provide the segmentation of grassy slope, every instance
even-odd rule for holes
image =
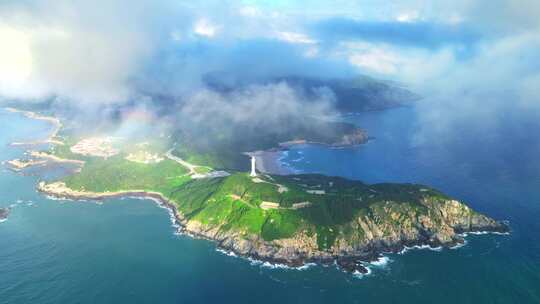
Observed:
[[[140,164],[127,161],[119,156],[106,160],[89,160],[80,173],[69,177],[65,181],[70,188],[100,192],[124,190],[144,190],[160,192],[172,200],[186,218],[222,229],[260,235],[267,240],[271,240],[290,237],[302,230],[311,234],[316,233],[320,249],[330,248],[339,232],[357,236],[363,231],[349,231],[348,225],[357,215],[364,214],[377,221],[391,221],[396,219],[382,218],[384,208],[388,207],[387,201],[393,201],[391,208],[397,212],[407,212],[411,210],[422,213],[428,212],[418,201],[422,197],[428,195],[435,198],[447,198],[432,189],[421,191],[419,186],[390,184],[369,185],[340,178],[317,175],[280,176],[262,177],[267,183],[255,183],[246,173],[237,173],[225,178],[204,179],[194,180],[185,175],[187,170],[173,161],[166,160],[156,164]],[[279,203],[282,209],[264,210],[258,206],[264,201]],[[294,210],[290,208],[294,203],[312,202],[311,207]],[[325,195],[311,194],[305,190],[325,190]],[[284,185],[289,190],[280,193],[276,184]]]
[[[167,159],[159,163],[150,165],[132,162],[124,159],[123,156],[116,156],[105,160],[92,158],[87,160],[86,163],[80,173],[68,177],[64,180],[68,186],[74,189],[84,189],[88,191],[100,192],[126,190],[144,190],[160,192],[167,195],[173,191],[180,185],[191,178],[186,176],[187,170],[173,161]]]

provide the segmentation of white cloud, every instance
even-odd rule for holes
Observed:
[[[360,73],[369,74],[379,77],[387,78],[407,83],[415,86],[447,73],[456,63],[454,48],[446,48],[435,51],[415,48],[406,48],[384,43],[352,42],[344,42],[337,45],[338,50],[333,55],[339,58],[346,58],[351,65],[357,67]]]
[[[218,27],[210,22],[209,20],[205,18],[201,18],[195,23],[193,31],[198,35],[203,36],[210,38],[214,37],[217,33],[218,31]]]
[[[410,11],[400,12],[396,18],[397,21],[402,22],[413,22],[418,21],[418,20],[420,17],[420,15],[418,11],[414,10]]]
[[[52,96],[81,103],[108,103],[126,100],[133,92],[129,83],[157,47],[156,41],[158,36],[154,27],[148,27],[154,14],[142,8],[149,3],[138,3],[126,9],[118,3],[105,2],[86,3],[57,0],[48,2],[44,0],[32,6],[19,2],[14,2],[0,9],[1,46],[0,51],[0,95],[10,98],[41,98]]]
[[[398,58],[393,54],[389,52],[383,50],[379,48],[375,48],[351,54],[349,58],[349,62],[354,65],[358,67],[365,72],[369,72],[373,73],[380,74],[392,75],[396,73],[398,69]]]
[[[3,47],[0,47],[0,92],[4,92],[10,95],[16,91],[20,90],[29,79],[32,72],[33,59],[31,53],[29,37],[24,32],[5,26],[0,26],[0,43]]]
[[[277,33],[277,38],[280,40],[296,44],[315,44],[318,42],[305,34],[294,32],[287,32],[283,31]]]

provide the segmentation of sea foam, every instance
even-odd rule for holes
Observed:
[[[381,256],[375,261],[370,262],[371,265],[378,267],[384,267],[388,265],[392,260],[388,257],[384,256]]]
[[[298,270],[303,271],[301,270],[306,270],[312,267],[318,265],[314,263],[307,263],[301,266],[296,267],[292,267],[285,264],[279,263],[273,263],[266,261],[255,259],[250,257],[246,257],[240,256],[233,252],[234,251],[225,250],[221,248],[216,248],[216,251],[227,256],[231,257],[240,258],[249,262],[253,266],[258,266],[262,268],[275,269]]]
[[[410,246],[404,246],[404,248],[397,254],[404,254],[409,251],[412,250],[424,250],[428,249],[429,250],[438,252],[442,251],[443,247],[441,246],[436,247],[432,247],[428,245],[415,245],[415,246],[408,247]]]
[[[370,267],[367,267],[363,266],[366,268],[367,272],[368,273],[363,273],[357,270],[352,273],[353,277],[359,279],[361,279],[372,274],[372,271]]]

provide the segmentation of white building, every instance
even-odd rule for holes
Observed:
[[[255,177],[257,176],[256,169],[256,158],[253,156],[251,156],[251,171],[250,176]]]

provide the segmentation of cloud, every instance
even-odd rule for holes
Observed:
[[[222,94],[206,89],[198,91],[187,99],[182,105],[178,113],[179,121],[188,121],[197,125],[205,124],[210,125],[217,124],[222,131],[221,124],[253,126],[262,127],[277,133],[286,130],[288,126],[281,124],[287,119],[306,116],[325,117],[334,114],[332,104],[332,95],[320,94],[309,100],[300,92],[291,88],[285,83],[264,85],[251,85],[227,94]]]
[[[315,44],[318,42],[306,35],[301,33],[289,32],[278,32],[277,35],[278,39],[288,42],[298,44]]]
[[[28,1],[22,2],[8,1],[0,4],[0,37],[3,45],[10,45],[0,55],[2,56],[0,70],[5,70],[18,61],[17,72],[25,76],[16,75],[19,82],[9,90],[3,89],[0,94],[14,98],[44,98],[50,96],[61,96],[83,104],[115,102],[131,98],[130,78],[138,72],[141,66],[156,50],[162,37],[162,27],[169,21],[158,18],[168,5],[155,5],[150,1],[141,1],[133,4],[103,1],[89,2],[61,1]],[[171,17],[178,17],[181,13],[177,13]]]
[[[397,21],[402,22],[413,22],[419,19],[420,17],[419,12],[415,10],[411,10],[413,11],[406,11],[399,13],[399,14],[396,19]]]
[[[2,92],[13,93],[20,89],[28,79],[32,71],[32,59],[28,40],[29,38],[24,33],[8,27],[0,27],[0,38],[2,42],[2,48],[0,48],[0,91]]]
[[[539,53],[533,50],[540,49],[540,38],[534,32],[498,40],[496,43],[485,43],[478,46],[480,55],[462,62],[457,60],[444,65],[448,67],[432,74],[428,81],[415,87],[427,98],[418,104],[418,124],[416,141],[451,146],[452,142],[460,139],[463,131],[479,138],[493,138],[503,145],[508,140],[503,136],[508,136],[507,128],[526,129],[526,125],[540,120],[540,78]],[[422,74],[423,70],[419,69],[414,72]]]
[[[217,33],[218,31],[218,27],[210,22],[209,20],[202,18],[204,19],[200,19],[195,23],[193,31],[198,35],[203,36],[210,38],[214,37]]]
[[[166,100],[171,103],[195,99],[210,110],[207,99],[228,100],[241,109],[250,98],[272,110],[303,111],[295,106],[288,107],[278,99],[288,100],[294,105],[304,98],[281,87],[251,89],[262,93],[244,92],[246,83],[292,75],[319,77],[347,77],[366,74],[406,83],[426,98],[420,106],[427,130],[437,116],[442,130],[449,130],[464,117],[492,118],[510,106],[537,110],[540,61],[539,59],[540,5],[537,1],[496,0],[487,7],[484,2],[463,0],[430,2],[411,0],[390,3],[370,0],[302,3],[266,1],[241,4],[220,1],[180,2],[171,0],[155,1],[70,1],[66,0],[16,1],[7,0],[0,3],[0,95],[11,98],[36,99],[53,97],[75,105],[101,107],[108,104],[139,103]],[[239,91],[232,97],[206,87],[208,75],[218,76],[223,83],[239,85]],[[278,108],[268,103],[273,99]],[[255,112],[248,108],[244,108],[247,113]]]

